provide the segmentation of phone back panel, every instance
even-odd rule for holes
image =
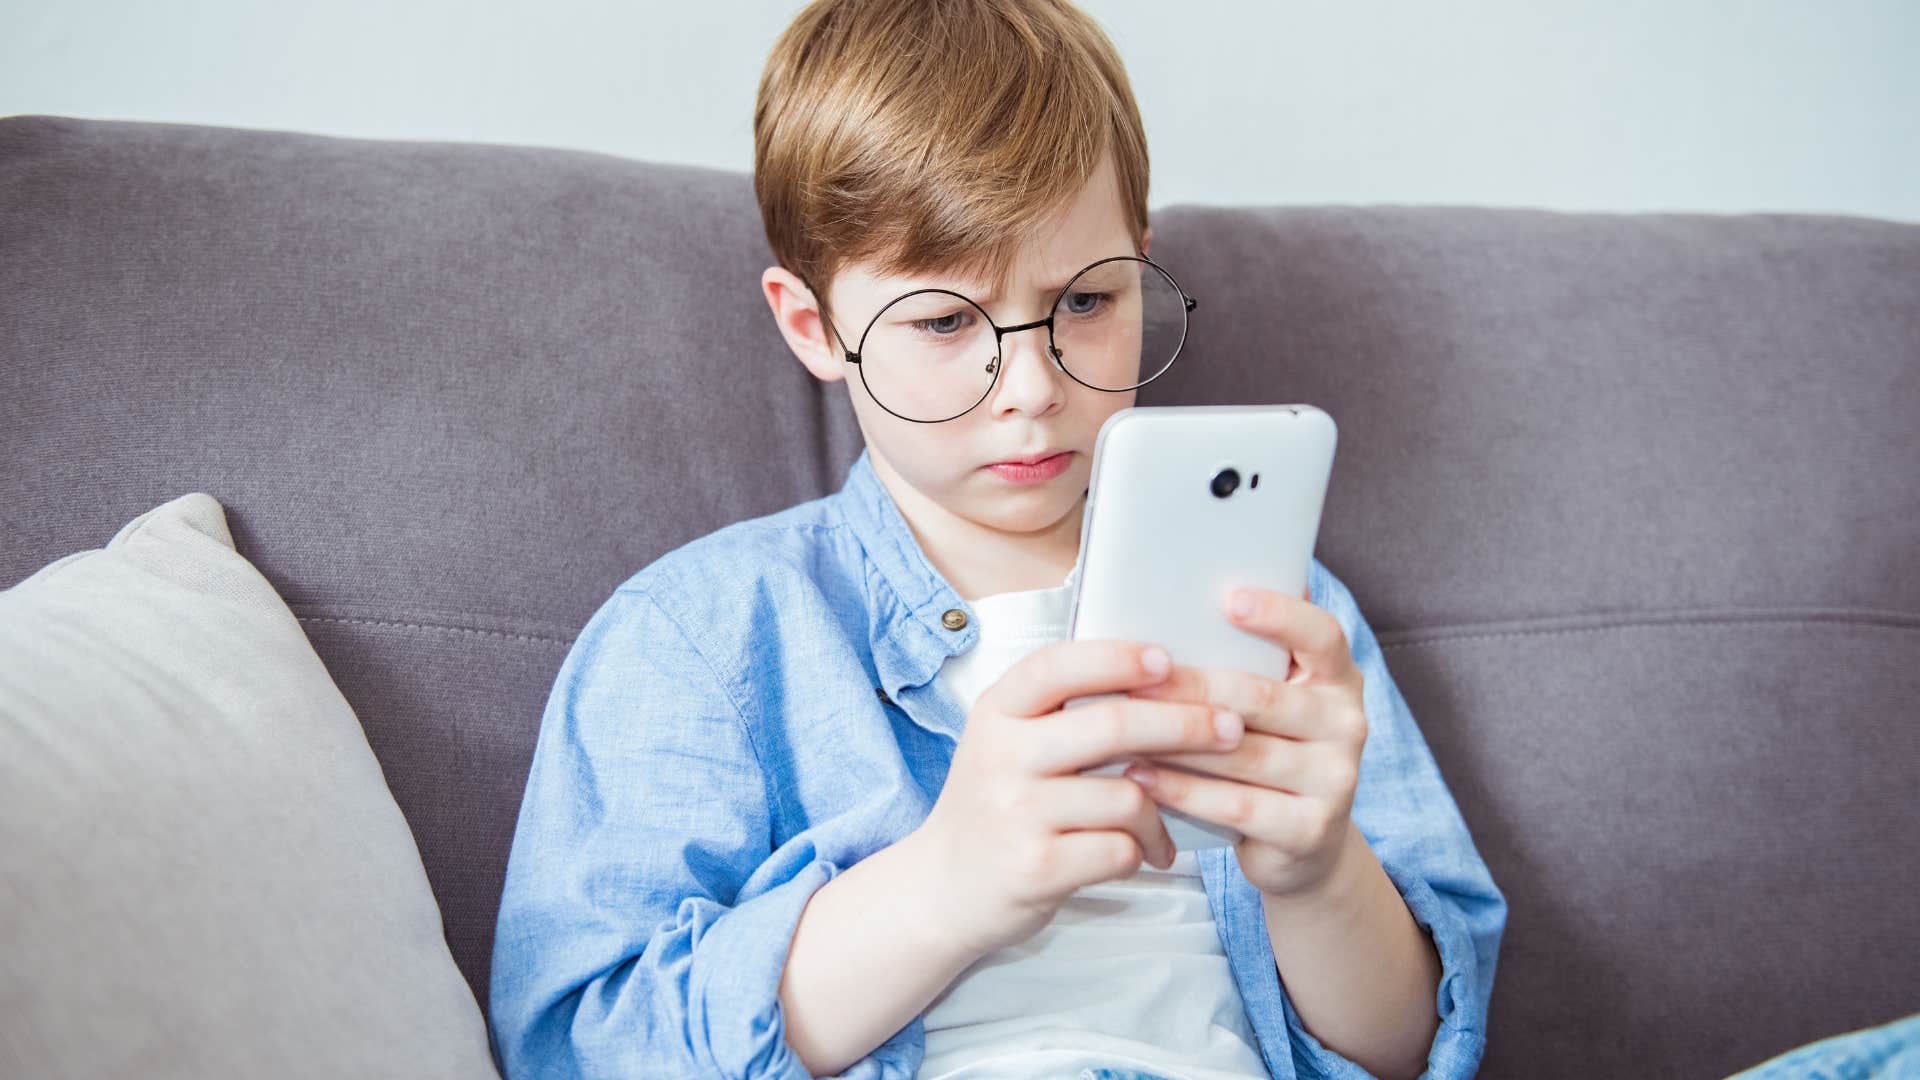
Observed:
[[[1291,659],[1284,648],[1230,624],[1224,612],[1233,587],[1247,583],[1294,596],[1303,596],[1330,475],[1337,431],[1330,415],[1311,405],[1134,407],[1115,414],[1100,430],[1081,537],[1081,559],[1070,629],[1072,638],[1117,638],[1162,643],[1178,664],[1237,668],[1284,679]],[[1211,481],[1225,467],[1238,471],[1240,484],[1225,498],[1214,495]]]
[[[1136,407],[1115,413],[1103,426],[1096,442],[1069,635],[1073,640],[1113,638],[1162,644],[1177,665],[1240,669],[1284,680],[1292,660],[1287,649],[1230,623],[1225,606],[1234,587],[1249,584],[1303,597],[1338,435],[1330,415],[1310,405]],[[1161,818],[1179,851],[1237,843],[1238,831],[1163,806]],[[1239,483],[1226,498],[1213,494],[1213,479],[1226,467],[1238,471]],[[1117,776],[1132,757],[1081,770],[1088,775]],[[1067,700],[1068,707],[1120,695],[1102,694]]]

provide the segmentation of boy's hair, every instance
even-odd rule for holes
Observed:
[[[754,188],[774,258],[817,291],[821,305],[836,273],[847,265],[872,261],[884,275],[948,271],[1000,285],[1037,224],[1071,201],[1110,150],[1136,252],[1147,228],[1148,154],[1140,115],[1119,55],[1097,22],[1064,0],[817,0],[799,13],[773,46],[760,82],[754,114],[755,153]]]

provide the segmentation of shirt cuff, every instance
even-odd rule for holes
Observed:
[[[1467,1080],[1475,1075],[1485,1048],[1484,1019],[1476,1014],[1477,955],[1469,929],[1457,908],[1441,899],[1423,879],[1382,860],[1382,866],[1402,896],[1416,923],[1430,934],[1442,964],[1442,975],[1436,994],[1436,1012],[1440,1022],[1428,1055],[1428,1068],[1421,1074],[1422,1080]],[[1326,1047],[1305,1028],[1282,984],[1282,1005],[1298,1073],[1302,1080],[1373,1080],[1373,1074],[1346,1057]]]
[[[799,1057],[785,1041],[785,1022],[777,995],[800,914],[815,892],[839,873],[839,867],[825,859],[815,859],[779,885],[723,911],[699,937],[690,974],[688,1026],[724,1076],[814,1080]]]
[[[810,898],[842,869],[823,857],[807,864],[790,879],[732,908],[710,926],[700,940],[688,1026],[702,1033],[713,1058],[727,1076],[803,1080],[911,1080],[924,1055],[924,1021],[917,1017],[868,1054],[830,1078],[813,1076],[787,1042],[779,990],[798,922]]]

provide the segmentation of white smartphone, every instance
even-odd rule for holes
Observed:
[[[1098,433],[1083,521],[1069,638],[1158,642],[1178,665],[1239,669],[1281,680],[1287,676],[1292,658],[1285,647],[1230,623],[1225,607],[1234,587],[1248,584],[1295,596],[1304,596],[1336,445],[1336,426],[1328,413],[1309,404],[1131,407],[1109,416]],[[1241,839],[1238,830],[1162,806],[1162,819],[1177,850],[1227,846]],[[1118,776],[1139,754],[1082,770],[1085,775]],[[1063,707],[1127,695],[1118,692],[1069,699]]]

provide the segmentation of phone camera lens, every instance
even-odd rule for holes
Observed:
[[[1239,473],[1234,469],[1229,467],[1221,470],[1213,477],[1210,485],[1212,493],[1217,497],[1222,498],[1228,497],[1237,487],[1239,483]]]

